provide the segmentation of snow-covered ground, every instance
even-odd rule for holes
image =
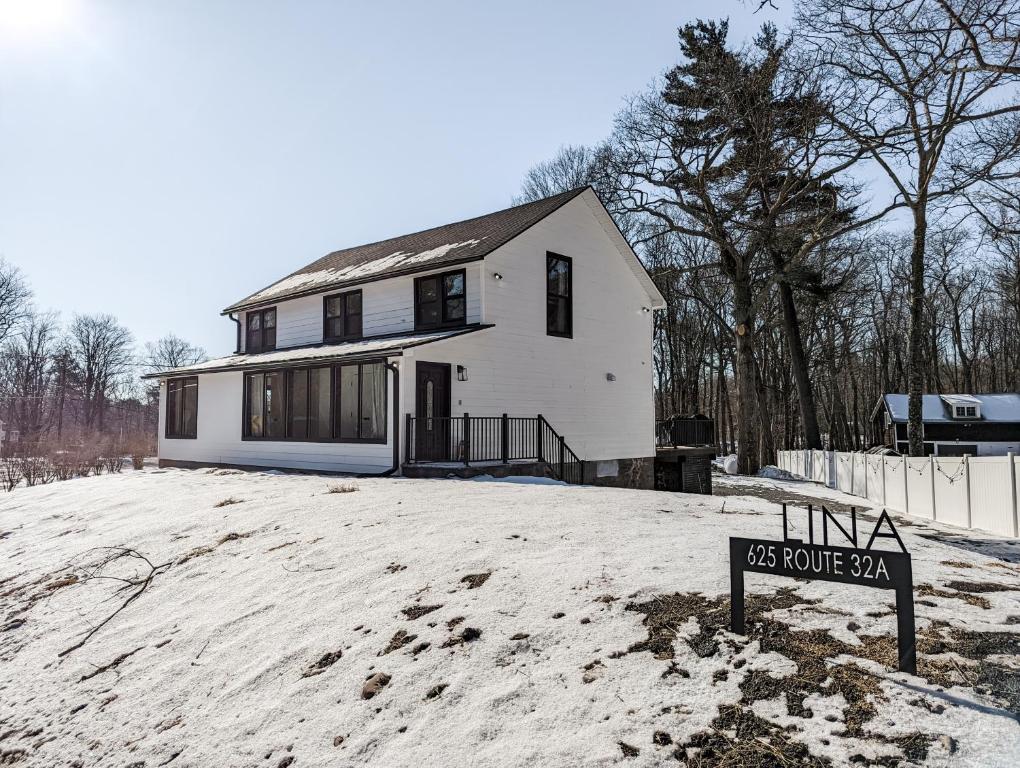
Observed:
[[[720,627],[728,613],[728,536],[782,537],[778,504],[750,496],[711,497],[521,482],[361,479],[354,492],[329,492],[345,480],[278,474],[148,469],[18,490],[0,497],[0,766],[431,766],[776,765],[923,764],[962,766],[1015,766],[1020,752],[1020,567],[985,552],[1011,552],[1009,541],[947,534],[932,526],[904,526],[900,530],[914,558],[921,677],[894,672],[891,594],[876,590],[748,575],[751,638],[734,637]],[[89,565],[118,552],[101,547],[129,547],[159,568],[143,591],[80,647],[65,654],[140,588],[99,576],[144,577],[151,567],[136,557],[121,557],[99,571]],[[723,478],[727,493],[796,490],[797,483]]]

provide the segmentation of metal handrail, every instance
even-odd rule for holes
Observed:
[[[406,416],[405,464],[451,463],[464,464],[496,462],[505,464],[515,461],[536,461],[544,464],[555,478],[573,483],[582,483],[584,478],[584,463],[566,443],[565,439],[540,415],[532,417],[520,417],[507,415],[477,417],[466,413],[461,416],[437,417]]]

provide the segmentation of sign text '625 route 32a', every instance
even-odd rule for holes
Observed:
[[[916,674],[915,624],[913,600],[911,559],[887,512],[883,510],[876,523],[866,546],[861,549],[858,544],[857,511],[851,507],[851,530],[847,530],[827,508],[821,506],[822,544],[815,543],[815,511],[811,505],[807,507],[809,536],[807,542],[789,537],[787,507],[783,504],[783,541],[730,537],[731,600],[731,630],[737,634],[744,634],[744,572],[751,572],[851,584],[895,591],[897,619],[899,670]],[[901,551],[885,551],[872,548],[878,538],[895,539]],[[853,546],[829,546],[829,523]]]

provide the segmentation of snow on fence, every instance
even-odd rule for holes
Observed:
[[[1006,536],[1019,537],[1020,531],[1020,456],[1012,454],[996,457],[930,457],[917,458],[841,452],[800,450],[778,452],[778,461],[781,468],[832,488],[867,499],[874,504],[905,514],[965,528],[979,529]]]

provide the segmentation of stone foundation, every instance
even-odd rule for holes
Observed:
[[[638,457],[604,461],[590,461],[585,464],[585,483],[598,486],[638,489],[654,489],[654,457]]]

